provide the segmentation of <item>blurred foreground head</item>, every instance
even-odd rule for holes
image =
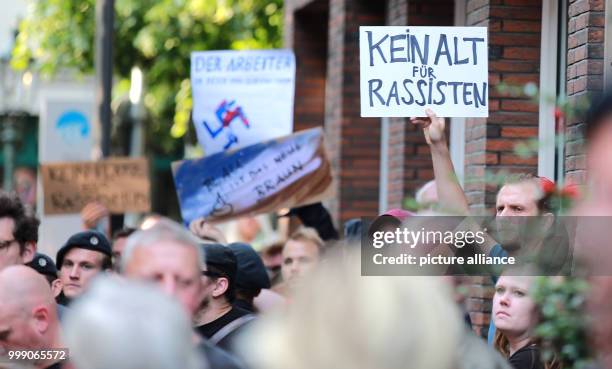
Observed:
[[[112,277],[104,277],[94,282],[90,290],[74,303],[72,311],[67,317],[65,329],[65,341],[70,350],[70,359],[77,369],[189,369],[202,368],[201,360],[192,343],[192,333],[190,319],[179,304],[156,289],[136,282]]]
[[[298,288],[294,299],[285,313],[263,318],[244,341],[244,357],[253,358],[253,369],[300,369],[323,368],[346,369],[396,369],[409,367],[423,369],[454,369],[457,360],[456,351],[463,328],[459,312],[451,297],[450,291],[439,278],[427,277],[364,277],[360,275],[359,263],[349,259],[345,264],[330,260]],[[259,342],[256,348],[249,342]]]
[[[612,294],[612,276],[599,276],[591,278],[591,290],[588,297],[588,313],[590,317],[590,339],[594,346],[602,368],[612,368],[612,306],[610,303],[610,297]]]
[[[594,200],[592,207],[600,213],[604,210],[609,216],[612,212],[612,167],[609,160],[612,156],[612,145],[610,145],[612,138],[612,94],[608,93],[592,102],[586,117],[586,122],[587,157],[587,168],[589,179],[592,186],[590,190]]]

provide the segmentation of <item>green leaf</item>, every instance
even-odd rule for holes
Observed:
[[[130,69],[137,64],[145,74],[145,103],[151,120],[147,125],[147,144],[151,150],[165,154],[178,152],[182,145],[182,140],[189,128],[192,105],[190,88],[182,84],[189,81],[191,51],[199,50],[248,49],[274,48],[282,45],[283,2],[279,0],[123,0],[115,2],[114,46],[113,50],[115,79],[119,81],[113,99],[125,98],[126,84],[130,77]],[[29,11],[25,19],[20,23],[18,36],[12,54],[11,67],[21,70],[31,68],[38,71],[44,76],[52,76],[65,69],[71,69],[83,74],[94,72],[95,0],[51,0],[47,1],[29,0]]]

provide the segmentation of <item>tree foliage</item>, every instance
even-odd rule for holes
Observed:
[[[176,140],[185,134],[189,126],[192,103],[189,78],[190,70],[190,52],[199,50],[275,48],[281,46],[282,18],[282,0],[116,0],[115,5],[115,17],[113,53],[116,82],[113,97],[118,98],[127,92],[131,68],[138,65],[144,71],[146,84],[145,104],[152,118],[148,131],[149,141],[157,146],[155,151],[172,152],[180,143]],[[94,67],[95,0],[50,0],[44,1],[30,0],[28,16],[21,22],[12,58],[12,66],[17,69],[31,68],[40,71],[43,76],[52,76],[62,70],[71,69],[84,74],[92,74]]]
[[[541,308],[541,324],[536,328],[535,333],[542,341],[543,347],[543,359],[547,361],[555,357],[564,369],[583,369],[591,366],[593,361],[593,354],[588,341],[588,335],[589,317],[585,309],[586,301],[586,296],[589,286],[587,281],[578,277],[552,278],[548,277],[538,277],[534,294],[535,300]]]

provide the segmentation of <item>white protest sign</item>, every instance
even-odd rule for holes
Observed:
[[[425,110],[430,107],[438,116],[449,117],[488,117],[488,44],[486,27],[384,27],[360,27],[360,81],[361,117],[400,117],[425,116]]]
[[[259,50],[257,51],[214,51],[192,52],[191,57],[191,79],[193,102],[193,119],[197,134],[198,140],[207,156],[229,149],[241,148],[251,144],[290,134],[293,129],[293,112],[295,81],[295,57],[291,50]]]
[[[248,214],[269,212],[274,210],[317,202],[331,195],[332,185],[331,167],[323,143],[323,135],[320,128],[315,128],[278,139],[252,145],[245,148],[217,154],[194,160],[189,160],[173,163],[173,173],[180,204],[183,220],[187,223],[199,218],[205,218],[209,220],[222,220]]]

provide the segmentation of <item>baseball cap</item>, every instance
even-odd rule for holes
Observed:
[[[223,274],[223,276],[230,280],[230,284],[234,284],[236,278],[237,268],[237,260],[235,255],[229,247],[219,244],[203,244],[201,245],[205,258],[206,264],[208,268],[213,268]]]
[[[262,260],[255,250],[249,245],[245,243],[233,243],[227,246],[235,254],[237,262],[236,287],[240,289],[262,289],[271,288],[270,280]]]

